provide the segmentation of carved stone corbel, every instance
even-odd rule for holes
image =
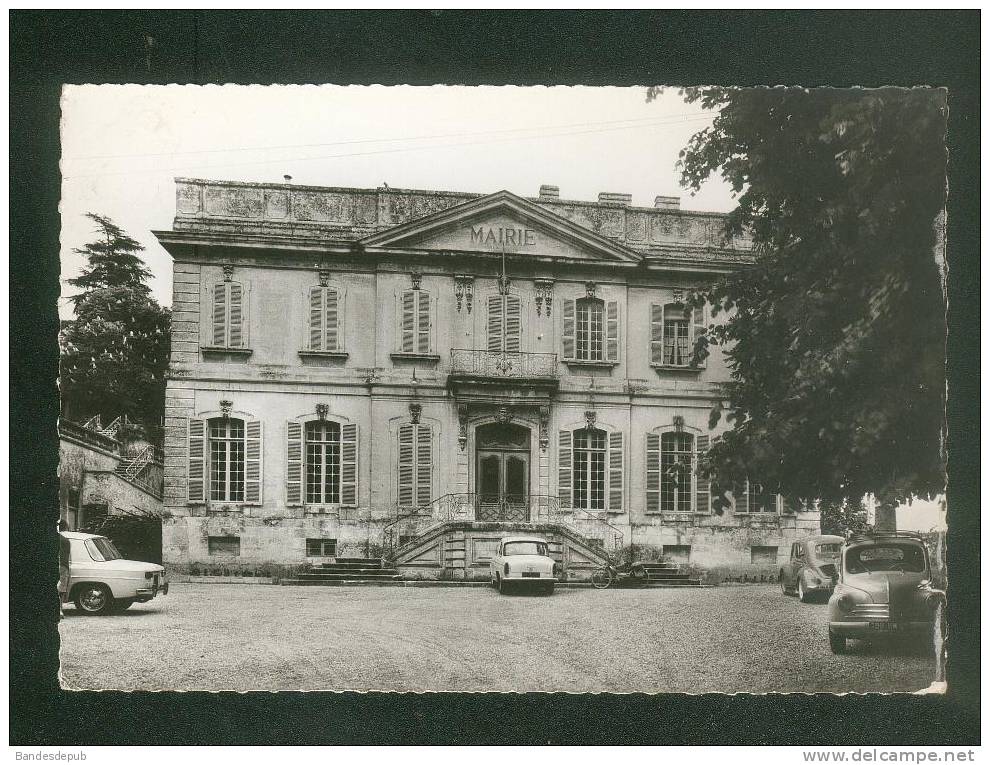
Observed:
[[[585,411],[584,416],[589,430],[595,428],[597,417],[596,411],[590,409]]]
[[[412,424],[419,424],[422,410],[422,405],[418,403],[410,403],[409,408]]]
[[[536,291],[536,295],[535,299],[537,315],[541,315],[541,311],[544,305],[546,309],[546,316],[550,317],[553,297],[553,288],[554,280],[542,278],[534,280]]]
[[[513,414],[511,409],[508,405],[499,406],[496,416],[496,420],[501,424],[507,424],[511,422],[513,418]]]
[[[458,440],[459,448],[463,451],[466,447],[468,431],[468,419],[469,409],[467,404],[458,404],[457,408],[458,424],[459,428],[458,435]]]
[[[549,427],[550,409],[547,405],[539,408],[539,443],[541,451],[546,451],[549,445]]]
[[[459,313],[462,309],[462,305],[466,305],[467,314],[470,314],[472,310],[473,298],[473,289],[474,277],[469,275],[455,275],[454,279],[455,283],[454,293],[456,300],[456,308]]]
[[[231,282],[234,270],[234,265],[222,265],[223,277],[225,282]]]

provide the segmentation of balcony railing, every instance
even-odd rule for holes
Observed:
[[[451,374],[479,377],[512,379],[517,378],[542,379],[557,379],[557,355],[553,353],[535,353],[477,350],[470,349],[452,349],[451,354]]]

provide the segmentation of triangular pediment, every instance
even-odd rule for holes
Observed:
[[[362,244],[372,248],[462,252],[501,253],[553,257],[570,260],[601,260],[623,262],[638,262],[641,258],[637,253],[616,242],[575,224],[507,191],[500,191],[377,233],[362,240]]]

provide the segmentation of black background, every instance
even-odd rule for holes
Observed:
[[[634,12],[382,11],[376,12],[10,11],[10,192],[11,491],[10,496],[10,743],[15,744],[421,744],[430,743],[633,744],[979,744],[979,325],[979,12]],[[55,525],[57,521],[57,311],[59,259],[59,94],[62,83],[166,83],[565,84],[632,85],[670,84],[925,85],[949,87],[950,118],[949,281],[949,444],[950,690],[946,696],[712,695],[432,694],[262,693],[254,694],[71,692],[58,689]]]

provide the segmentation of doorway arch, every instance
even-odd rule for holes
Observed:
[[[476,455],[476,485],[477,505],[476,518],[481,521],[503,521],[526,522],[530,521],[530,454],[531,432],[528,427],[516,424],[495,422],[478,426],[475,433]]]

